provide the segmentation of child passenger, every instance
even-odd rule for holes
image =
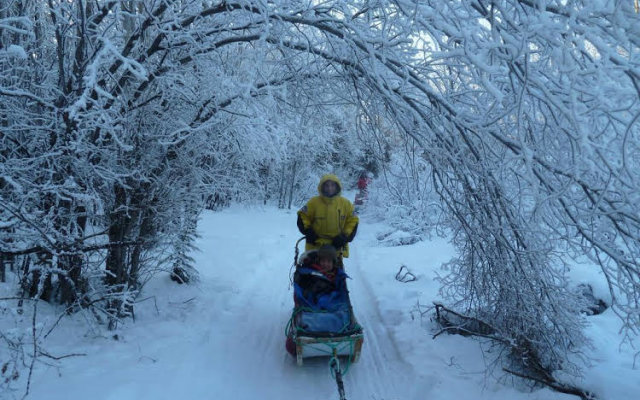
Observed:
[[[312,268],[321,273],[328,279],[332,282],[334,282],[336,275],[337,270],[336,266],[337,254],[336,249],[331,245],[322,245],[317,251],[317,257],[315,262],[311,266]]]

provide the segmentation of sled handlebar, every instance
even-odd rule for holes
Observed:
[[[294,266],[298,264],[299,249],[298,247],[301,241],[306,239],[306,236],[303,236],[297,240],[295,245],[295,249],[294,262],[293,264]]]

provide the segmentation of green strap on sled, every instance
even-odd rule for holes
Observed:
[[[314,310],[308,307],[296,307],[293,311],[292,315],[288,321],[285,330],[285,335],[289,335],[288,334],[292,328],[293,324],[293,320],[298,313],[305,311],[319,313],[329,313],[332,311],[320,310]],[[344,334],[348,329],[352,322],[348,322],[339,330],[335,333]],[[361,326],[356,322],[352,330],[356,331],[361,329]],[[296,332],[301,333],[310,333],[299,327],[296,330]]]

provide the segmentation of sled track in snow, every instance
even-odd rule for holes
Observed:
[[[346,263],[347,273],[353,278],[349,282],[349,286],[355,314],[365,331],[365,339],[361,361],[348,373],[345,382],[348,394],[350,389],[355,393],[359,394],[358,398],[384,400],[407,399],[402,389],[407,387],[406,383],[409,377],[410,367],[403,361],[395,343],[392,334],[387,328],[381,315],[376,298],[369,282],[363,272],[356,251]]]

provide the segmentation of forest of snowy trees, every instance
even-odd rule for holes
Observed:
[[[566,260],[586,256],[600,267],[610,289],[613,309],[625,323],[621,339],[637,336],[640,320],[640,16],[634,0],[267,0],[4,0],[0,5],[0,281],[10,272],[20,276],[13,306],[30,307],[39,300],[64,305],[69,313],[88,308],[97,321],[112,329],[131,314],[138,291],[153,273],[165,271],[180,281],[197,279],[197,268],[189,260],[198,215],[203,209],[221,207],[230,202],[253,202],[294,208],[314,189],[317,175],[330,169],[353,179],[362,170],[373,172],[395,219],[412,219],[412,229],[441,229],[452,236],[460,256],[446,266],[441,293],[446,306],[491,328],[488,334],[508,349],[511,370],[571,391],[551,376],[552,371],[580,374],[574,356],[584,345],[581,298],[567,282]],[[0,346],[13,346],[12,337],[2,334]]]

